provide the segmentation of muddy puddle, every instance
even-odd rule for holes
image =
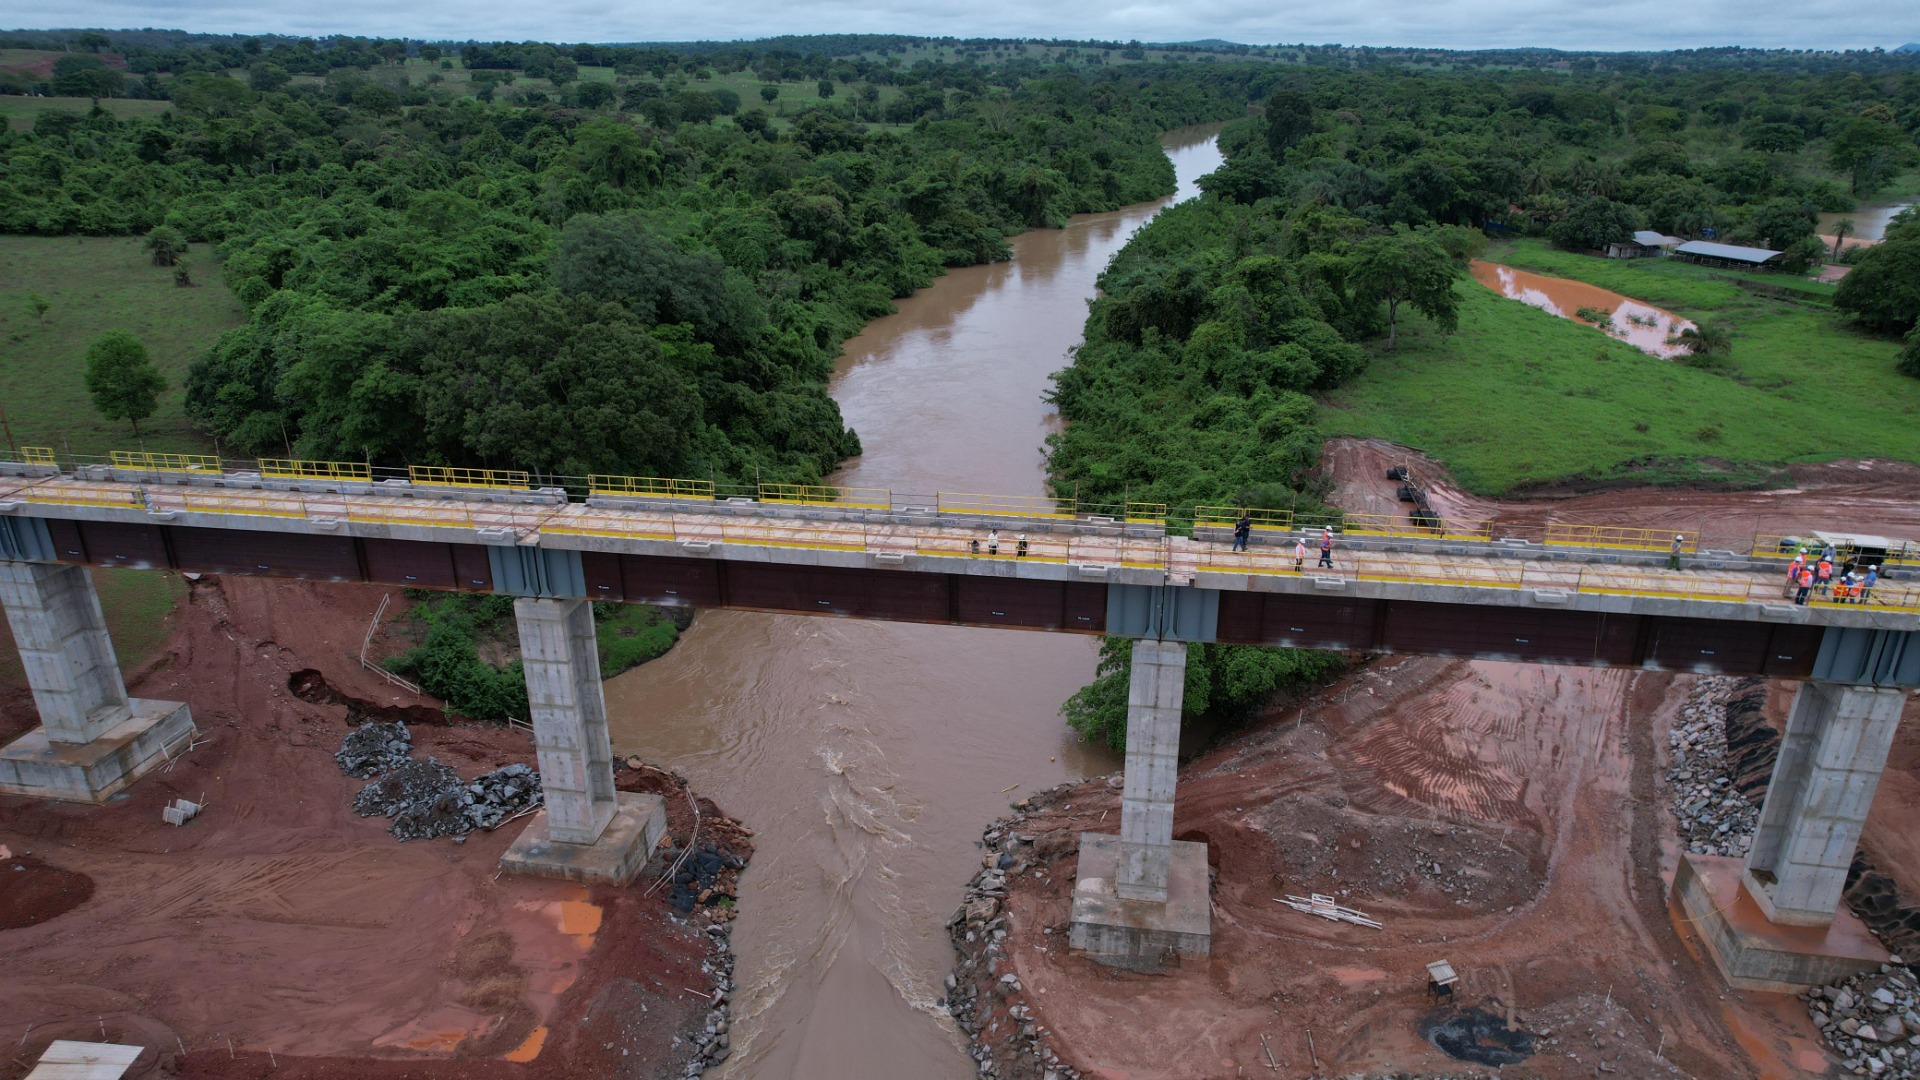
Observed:
[[[1623,295],[1582,282],[1536,274],[1476,259],[1470,266],[1474,279],[1507,297],[1559,316],[1602,329],[1605,333],[1648,354],[1669,360],[1683,353],[1679,346],[1668,344],[1670,337],[1696,325],[1691,321]]]

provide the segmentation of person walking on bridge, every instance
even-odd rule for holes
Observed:
[[[1796,605],[1805,606],[1807,603],[1814,584],[1814,572],[1812,568],[1803,566],[1800,571],[1800,576],[1797,583],[1797,592],[1794,601]]]
[[[1320,544],[1320,554],[1317,566],[1333,569],[1332,553],[1333,546],[1333,535],[1330,527],[1324,529]]]
[[[1789,565],[1787,571],[1785,588],[1783,592],[1783,599],[1791,596],[1798,583],[1800,573],[1807,563],[1807,553],[1805,549],[1801,549]]]
[[[1823,555],[1814,570],[1815,586],[1818,592],[1823,595],[1827,593],[1833,576],[1834,567],[1830,557]]]
[[[1252,520],[1249,514],[1243,510],[1242,514],[1234,524],[1233,533],[1234,537],[1232,551],[1237,552],[1246,551],[1249,542],[1252,524]]]
[[[1295,566],[1296,574],[1304,571],[1304,561],[1307,556],[1308,550],[1303,538],[1297,538],[1294,550]]]
[[[1868,567],[1859,587],[1857,595],[1860,603],[1869,603],[1873,588],[1877,585],[1879,565],[1875,564]]]
[[[1684,543],[1684,534],[1676,534],[1670,547],[1667,568],[1671,570],[1681,570],[1681,555]]]

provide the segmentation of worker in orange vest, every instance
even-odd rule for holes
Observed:
[[[1807,552],[1802,548],[1789,565],[1787,571],[1785,589],[1783,593],[1783,598],[1790,596],[1797,585],[1800,572],[1805,566],[1807,562]]]
[[[1815,578],[1817,591],[1822,594],[1826,594],[1833,576],[1833,563],[1830,558],[1823,555],[1816,565]]]
[[[1794,601],[1796,605],[1806,605],[1814,584],[1815,574],[1813,569],[1803,566],[1800,572],[1800,576],[1797,586],[1797,593]]]

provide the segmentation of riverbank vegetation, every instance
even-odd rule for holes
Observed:
[[[474,719],[528,719],[527,692],[520,664],[518,635],[512,596],[452,594],[410,589],[407,595],[415,602],[396,628],[400,640],[415,642],[408,650],[384,661],[390,670],[413,678],[429,693],[441,699],[452,713]],[[690,610],[636,604],[594,603],[593,608],[602,678],[611,678],[667,652],[693,618]]]

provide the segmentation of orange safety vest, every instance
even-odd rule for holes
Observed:
[[[1823,558],[1817,565],[1817,576],[1819,580],[1826,581],[1831,578],[1833,567],[1831,562]]]
[[[1798,556],[1789,564],[1788,579],[1791,582],[1797,580],[1800,570],[1805,566],[1806,561],[1804,556]]]
[[[1802,588],[1809,588],[1813,585],[1814,576],[1813,571],[1809,569],[1803,568],[1800,575],[1799,584]]]

